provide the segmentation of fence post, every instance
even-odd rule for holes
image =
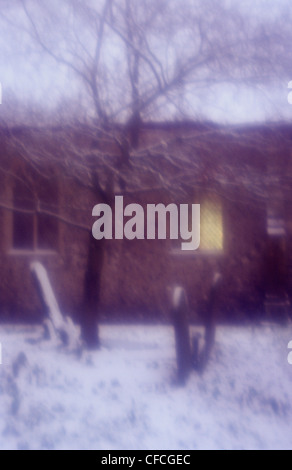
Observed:
[[[191,370],[191,354],[190,337],[188,319],[189,310],[187,298],[185,290],[181,287],[177,286],[173,288],[171,302],[171,315],[174,328],[176,349],[177,367],[177,379],[180,384],[185,384]]]

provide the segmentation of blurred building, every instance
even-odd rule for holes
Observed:
[[[217,310],[221,321],[243,321],[255,318],[284,318],[289,314],[292,288],[292,153],[292,127],[286,124],[268,124],[251,127],[225,127],[187,122],[183,123],[150,123],[141,125],[134,147],[130,145],[132,128],[127,135],[121,128],[104,132],[89,127],[42,129],[24,128],[1,129],[0,185],[0,321],[38,321],[43,317],[41,305],[29,268],[31,261],[37,259],[45,265],[63,312],[78,316],[82,315],[87,270],[90,256],[89,247],[92,242],[91,228],[93,223],[92,210],[97,203],[103,201],[112,178],[111,194],[124,194],[125,203],[147,204],[192,203],[201,204],[201,245],[196,252],[181,252],[180,240],[108,240],[103,245],[100,300],[100,317],[109,320],[166,320],[168,315],[166,286],[177,284],[186,286],[194,320],[203,320],[211,283],[215,272],[221,272],[223,279]],[[98,255],[94,262],[99,263]]]

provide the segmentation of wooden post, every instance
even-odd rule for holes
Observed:
[[[200,355],[200,345],[201,335],[200,333],[196,333],[192,338],[192,366],[194,370],[198,371],[200,367],[201,356]]]
[[[215,273],[213,279],[211,288],[209,296],[209,299],[205,315],[205,346],[202,357],[200,367],[201,371],[204,369],[208,361],[210,354],[215,342],[216,324],[215,312],[219,289],[222,281],[222,277],[220,273]]]
[[[171,315],[174,328],[176,348],[177,368],[177,376],[179,384],[185,384],[191,370],[191,351],[188,319],[189,309],[185,290],[181,287],[177,286],[173,289],[171,301]]]

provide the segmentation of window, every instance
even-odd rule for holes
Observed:
[[[214,193],[205,193],[198,193],[193,199],[194,203],[200,204],[200,245],[197,251],[181,251],[181,238],[179,241],[172,244],[172,253],[179,255],[195,255],[200,253],[203,254],[218,254],[223,253],[224,247],[223,208],[220,196]]]
[[[23,181],[18,181],[13,190],[13,206],[15,210],[13,213],[12,240],[12,248],[15,250],[28,251],[51,251],[57,249],[58,229],[58,225],[57,220],[46,213],[46,211],[56,213],[57,201],[57,188],[52,186],[47,180],[40,182],[38,190],[32,189],[30,185]]]
[[[200,230],[201,234],[200,249],[202,251],[223,251],[223,215],[222,204],[220,198],[216,195],[211,194],[202,198],[201,203]]]

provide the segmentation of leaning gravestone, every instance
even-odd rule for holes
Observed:
[[[81,345],[80,334],[77,327],[69,317],[64,317],[61,312],[45,267],[39,262],[33,262],[30,267],[37,286],[38,291],[47,316],[45,323],[46,330],[50,338],[59,338],[63,344],[71,350],[79,349]]]

